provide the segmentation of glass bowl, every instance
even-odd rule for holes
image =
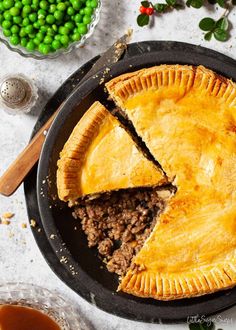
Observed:
[[[50,291],[46,289],[36,285],[23,283],[8,283],[0,285],[0,305],[16,305],[20,306],[29,307],[40,311],[44,313],[53,319],[61,328],[61,330],[89,330],[89,328],[83,320],[80,315],[77,309],[73,306],[73,302],[70,301],[63,298],[55,292]]]
[[[96,26],[99,21],[100,17],[100,13],[102,4],[102,0],[98,0],[98,5],[94,12],[93,17],[91,22],[88,26],[88,31],[86,34],[82,36],[80,40],[69,44],[68,48],[58,50],[58,51],[46,55],[42,54],[37,51],[33,51],[31,52],[27,50],[23,47],[19,45],[15,46],[11,45],[8,39],[8,38],[3,35],[2,29],[0,26],[0,42],[4,44],[8,47],[9,50],[16,52],[22,56],[28,58],[33,58],[37,60],[46,59],[54,59],[63,54],[67,54],[71,52],[73,50],[82,46],[85,42],[93,33]]]

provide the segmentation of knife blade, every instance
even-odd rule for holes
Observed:
[[[7,196],[11,196],[16,190],[24,180],[27,175],[36,163],[38,161],[45,139],[48,130],[51,126],[55,118],[62,108],[65,102],[65,100],[60,106],[48,120],[41,128],[31,141],[4,173],[0,179],[0,194]],[[112,64],[118,61],[127,48],[127,44],[130,39],[131,33],[129,31],[120,38],[106,51],[99,58],[92,67],[78,83],[80,85],[98,72]]]

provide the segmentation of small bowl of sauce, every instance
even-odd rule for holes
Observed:
[[[16,305],[0,305],[0,329],[3,330],[18,330],[16,329],[23,330],[61,330],[61,327],[50,317],[44,313],[38,310],[28,307]]]
[[[35,285],[22,283],[7,283],[0,286],[0,330],[87,330],[89,329],[84,321],[81,317],[79,312],[72,302],[62,297],[57,293]]]

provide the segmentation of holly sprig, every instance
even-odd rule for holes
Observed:
[[[207,2],[213,6],[217,4],[220,7],[225,9],[223,14],[217,21],[210,17],[206,17],[202,19],[199,23],[199,28],[205,32],[204,37],[205,40],[210,41],[214,35],[215,40],[221,41],[225,41],[229,39],[229,23],[228,16],[230,12],[234,5],[236,5],[236,0],[186,0],[186,7],[192,7],[198,9],[202,7]],[[180,0],[164,0],[165,2],[153,4],[151,1],[141,1],[141,5],[139,9],[140,13],[137,18],[137,24],[142,27],[149,24],[151,16],[155,15],[156,16],[170,11],[179,9],[184,8],[184,4],[177,2]]]

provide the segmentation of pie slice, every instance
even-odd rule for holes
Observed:
[[[78,123],[74,129],[60,154],[60,159],[58,160],[57,183],[59,198],[64,201],[69,201],[71,205],[80,197],[89,194],[93,194],[113,190],[142,186],[160,185],[166,181],[165,177],[161,171],[139,151],[135,143],[127,132],[120,124],[116,118],[112,116],[104,106],[98,102],[95,102]]]
[[[137,132],[156,159],[162,166],[168,177],[177,187],[177,192],[162,214],[153,231],[138,254],[133,258],[132,267],[122,279],[119,289],[140,297],[151,297],[162,300],[168,300],[201,295],[228,288],[236,285],[236,118],[236,85],[231,81],[219,76],[201,66],[197,68],[191,66],[163,65],[123,75],[108,82],[106,86],[110,94],[132,122]]]

